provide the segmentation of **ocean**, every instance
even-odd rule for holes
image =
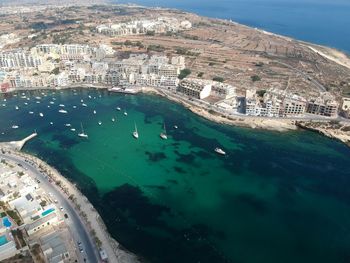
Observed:
[[[342,143],[308,131],[273,132],[220,125],[201,118],[167,99],[151,95],[121,95],[92,90],[29,92],[24,93],[29,100],[10,94],[0,96],[0,141],[20,139],[37,130],[39,135],[24,147],[24,151],[38,156],[56,168],[79,187],[99,211],[111,234],[122,246],[140,256],[144,262],[167,263],[178,262],[199,263],[239,262],[246,263],[311,263],[348,262],[350,258],[348,246],[350,242],[350,149]],[[84,139],[77,136],[81,122],[90,138]],[[227,152],[227,156],[220,156],[214,152],[215,147],[221,147]],[[165,125],[169,139],[162,141],[159,135]],[[137,141],[131,136],[136,123],[140,136]],[[59,113],[59,104],[64,104],[68,114]],[[81,99],[88,107],[81,107]],[[11,129],[12,125],[18,125],[19,129]],[[41,111],[45,116],[39,117]]]
[[[147,6],[155,6],[175,8],[199,14],[205,16],[217,18],[230,19],[243,24],[301,40],[323,45],[335,48],[350,54],[350,36],[349,32],[350,24],[350,1],[346,0],[218,0],[214,1],[208,0],[147,0],[119,0],[114,3],[134,3]]]

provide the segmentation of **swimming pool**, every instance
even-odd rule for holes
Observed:
[[[9,217],[5,217],[1,219],[3,220],[3,225],[7,228],[11,227],[12,223],[11,222],[8,218]]]
[[[5,235],[1,236],[0,237],[0,246],[4,245],[4,244],[8,243],[8,241]]]
[[[48,209],[43,212],[42,211],[42,216],[45,216],[53,212],[54,211],[56,210],[53,208],[49,208],[51,209]]]

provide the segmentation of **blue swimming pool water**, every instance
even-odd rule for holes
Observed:
[[[11,227],[12,224],[8,218],[9,217],[5,217],[1,220],[3,220],[3,225],[6,227]]]
[[[0,237],[0,246],[4,245],[4,244],[8,243],[8,241],[5,235],[1,236]]]
[[[51,213],[56,209],[53,208],[52,208],[45,210],[42,214],[42,216],[45,216]]]

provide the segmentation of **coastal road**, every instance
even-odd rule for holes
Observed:
[[[49,182],[45,174],[41,173],[35,165],[33,165],[31,161],[27,162],[23,158],[5,153],[6,154],[0,153],[0,158],[9,160],[21,165],[35,176],[35,178],[40,180],[40,187],[46,191],[47,193],[51,193],[58,202],[58,206],[63,206],[64,212],[70,217],[66,221],[72,232],[75,242],[76,247],[78,247],[77,242],[79,241],[82,243],[83,253],[80,253],[78,249],[77,253],[81,258],[81,262],[84,262],[85,258],[86,262],[95,263],[99,262],[96,250],[94,245],[83,223],[68,199],[63,192],[62,192],[54,185]]]

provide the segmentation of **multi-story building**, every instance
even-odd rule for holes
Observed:
[[[322,93],[321,96],[315,99],[311,99],[308,101],[307,108],[307,113],[324,116],[331,117],[336,117],[338,114],[338,109],[339,105],[329,93]]]
[[[281,114],[284,116],[292,116],[301,115],[305,113],[306,109],[307,101],[303,98],[299,96],[295,95],[292,96],[284,99],[282,103]]]
[[[193,97],[199,99],[203,99],[209,96],[210,96],[212,86],[209,84],[205,83],[201,80],[197,79],[192,79],[188,78],[190,79],[185,79],[180,82],[177,90],[181,93],[182,93],[190,97]]]

